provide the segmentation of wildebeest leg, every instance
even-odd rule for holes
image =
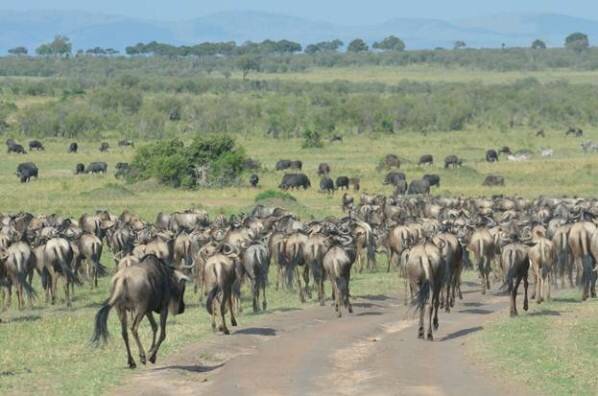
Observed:
[[[524,311],[527,311],[528,309],[528,276],[527,272],[523,275],[524,293],[524,306],[523,304]]]
[[[252,298],[253,312],[258,312],[259,294],[259,288],[257,279],[253,279],[251,283],[252,283]]]
[[[233,311],[233,297],[232,294],[229,298],[229,307],[231,311],[231,325],[235,327],[237,326],[237,323],[235,315]]]
[[[335,290],[335,308],[337,313],[337,317],[342,317],[342,311],[341,307],[342,301],[341,291],[339,287],[338,286],[338,280],[336,279],[334,280]]]
[[[347,279],[346,280],[347,284],[346,285],[346,289],[347,293],[345,297],[346,298],[346,302],[348,309],[349,313],[353,313],[352,305],[350,302],[350,298],[351,296],[349,287],[350,283],[350,270],[347,275]]]
[[[440,288],[437,287],[437,289],[433,291],[433,296],[432,301],[433,307],[430,308],[434,310],[433,325],[434,329],[437,330],[439,326],[438,316],[439,304],[440,292],[441,292]],[[430,339],[430,333],[427,338]]]
[[[516,303],[516,299],[519,285],[523,277],[517,276],[515,283],[511,291],[511,299],[510,316],[516,316],[518,315]],[[527,287],[524,288],[527,290]]]
[[[295,278],[296,276],[299,292],[300,302],[303,303],[305,303],[305,299],[304,290],[301,283],[301,276],[299,273],[299,268],[296,264],[295,266]]]
[[[58,274],[55,272],[52,277],[52,294],[51,303],[52,305],[55,304],[56,297],[58,286]]]
[[[574,285],[573,278],[573,264],[570,256],[568,255],[565,256],[568,274],[569,282],[571,288],[573,288],[575,284]]]
[[[266,289],[266,281],[264,280],[261,281],[262,294],[263,302],[262,300],[262,305],[264,312],[267,308]]]
[[[424,317],[426,308],[426,304],[423,305],[419,307],[420,312],[418,332],[418,338],[424,339]]]
[[[155,347],[157,335],[158,325],[152,313],[153,312],[148,312],[146,315],[152,329],[152,343],[150,347],[150,351]]]
[[[146,357],[145,352],[138,333],[138,328],[144,316],[144,315],[137,312],[133,316],[133,318],[131,327],[131,331],[138,348],[140,360],[142,364],[146,365]]]
[[[149,360],[153,365],[156,361],[157,353],[161,344],[164,340],[166,336],[166,323],[168,315],[168,311],[167,307],[163,307],[160,313],[160,335],[157,342],[156,346],[151,350],[149,352],[150,358],[149,356]]]
[[[481,289],[482,296],[486,294],[486,278],[485,263],[485,259],[482,255],[479,259],[479,262],[478,266],[480,270],[482,291]]]
[[[225,319],[226,305],[230,298],[231,298],[230,291],[225,288],[222,293],[222,299],[220,303],[220,310],[221,324],[219,328],[224,334],[230,334],[230,332],[227,327]],[[233,314],[231,308],[231,315]]]
[[[303,278],[305,284],[305,288],[304,289],[307,296],[311,299],[312,297],[312,292],[309,286],[309,266],[305,264],[304,263]]]
[[[597,276],[596,272],[592,271],[591,280],[591,296],[592,298],[596,298],[596,288]]]
[[[65,295],[67,307],[71,307],[70,287],[68,280],[68,279],[65,274],[64,282],[66,283],[64,285]]]
[[[128,364],[129,368],[136,368],[136,364],[133,358],[131,353],[128,334],[127,327],[127,317],[126,310],[120,308],[117,310],[121,324],[121,334],[126,348],[128,359]]]

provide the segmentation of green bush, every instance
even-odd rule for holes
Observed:
[[[267,190],[258,194],[255,198],[255,202],[258,202],[267,200],[278,199],[284,201],[291,201],[295,202],[296,198],[289,193],[275,190]]]
[[[320,134],[317,132],[308,129],[304,131],[303,135],[303,139],[302,148],[322,148],[323,146],[323,142],[322,142]]]

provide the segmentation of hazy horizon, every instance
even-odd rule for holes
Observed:
[[[232,0],[206,1],[180,0],[176,2],[176,7],[162,1],[154,0],[104,0],[102,3],[76,0],[3,0],[0,9],[12,11],[52,10],[63,11],[67,10],[120,15],[155,20],[181,20],[204,16],[219,12],[236,11],[252,11],[267,12],[348,25],[381,23],[391,18],[432,18],[446,20],[507,13],[553,13],[598,20],[598,3],[584,0],[571,1],[566,4],[561,1],[529,0],[525,2],[508,0],[498,3],[480,5],[480,1],[468,0],[456,0],[449,3],[441,0],[414,2],[406,2],[387,0],[372,0],[366,3],[351,4],[338,0],[330,0],[324,3],[314,0],[305,0],[300,3],[287,4],[273,0],[255,0],[248,6]]]

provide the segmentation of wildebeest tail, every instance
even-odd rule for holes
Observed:
[[[79,285],[82,283],[79,279],[74,273],[71,268],[67,263],[67,261],[62,252],[63,251],[54,245],[53,250],[55,255],[58,259],[61,271],[66,279],[68,283],[74,283]]]
[[[424,263],[424,258],[420,256],[420,264],[422,269],[425,273],[425,278],[421,284],[419,289],[416,294],[412,304],[418,309],[424,309],[430,297],[432,287],[430,274],[429,269],[427,265],[428,263]]]
[[[594,265],[592,256],[589,254],[585,254],[582,258],[582,279],[581,286],[584,287],[584,285],[590,284],[594,275],[593,270]]]
[[[109,336],[109,333],[107,325],[108,316],[111,309],[120,299],[122,295],[126,293],[126,279],[122,278],[117,278],[114,282],[112,289],[111,295],[103,304],[96,314],[95,321],[94,332],[91,339],[91,343],[96,347],[100,345],[100,343],[106,343]]]
[[[93,243],[92,246],[92,255],[96,273],[98,277],[102,277],[107,275],[108,271],[106,267],[101,263],[99,257],[100,255],[99,250],[101,245]]]
[[[207,311],[211,316],[213,313],[213,301],[216,297],[220,291],[220,289],[219,285],[215,285],[209,292],[207,296],[206,303],[206,307]]]
[[[509,262],[505,264],[508,266],[508,270],[505,281],[499,290],[504,292],[505,291],[511,292],[513,288],[513,285],[516,273],[516,269],[514,263],[514,257],[515,251],[510,249],[508,259]]]

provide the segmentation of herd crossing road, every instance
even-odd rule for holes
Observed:
[[[353,298],[354,315],[346,314],[339,320],[330,306],[274,313],[263,317],[260,323],[249,327],[240,326],[231,336],[219,335],[187,347],[183,352],[165,359],[157,366],[144,369],[132,376],[124,386],[115,390],[114,394],[123,395],[336,395],[520,395],[531,393],[521,385],[510,384],[477,367],[465,354],[465,346],[471,334],[483,330],[485,320],[493,313],[507,314],[508,296],[482,295],[474,284],[468,284],[464,289],[464,301],[458,301],[451,313],[439,313],[440,326],[433,343],[417,339],[415,314],[397,298],[385,296],[365,296]]]

